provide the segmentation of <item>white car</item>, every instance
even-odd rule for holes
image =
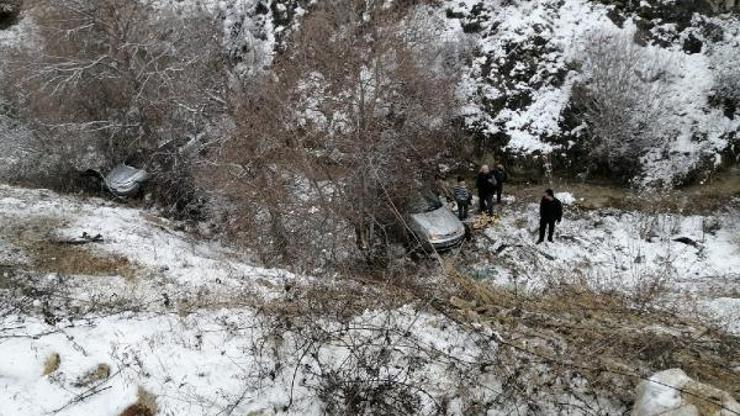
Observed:
[[[120,164],[112,169],[110,173],[102,179],[111,193],[117,196],[127,196],[136,193],[140,188],[142,183],[148,180],[150,176],[146,171],[129,166],[124,164]]]
[[[409,225],[415,236],[419,239],[422,244],[433,247],[435,250],[442,251],[452,248],[461,244],[465,236],[466,232],[464,224],[435,196],[430,193],[421,193],[411,202],[407,216]]]

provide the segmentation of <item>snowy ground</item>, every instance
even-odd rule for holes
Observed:
[[[519,290],[541,290],[558,283],[582,283],[600,290],[619,291],[638,294],[652,290],[664,291],[671,300],[693,300],[697,308],[713,316],[732,333],[740,334],[740,220],[740,213],[734,208],[708,216],[630,212],[611,209],[587,211],[578,208],[578,197],[565,192],[557,195],[565,205],[565,219],[556,227],[556,242],[535,245],[539,225],[537,204],[521,204],[511,200],[501,210],[501,221],[473,241],[477,249],[474,253],[485,253],[474,259],[473,274]],[[684,243],[675,240],[689,238]]]
[[[288,310],[296,300],[289,294],[299,286],[331,288],[336,282],[251,266],[246,258],[219,244],[195,240],[155,214],[96,199],[83,201],[49,192],[0,187],[0,390],[0,415],[118,415],[136,400],[141,389],[154,395],[160,415],[274,414],[297,415],[323,414],[332,400],[343,401],[348,384],[326,382],[364,377],[393,381],[384,396],[400,402],[407,400],[421,414],[432,414],[443,404],[447,414],[471,414],[471,403],[486,403],[505,415],[527,404],[507,401],[501,380],[476,363],[495,362],[498,335],[482,326],[473,331],[463,329],[447,317],[408,306],[388,311],[361,311],[345,322],[326,318],[285,321],[262,313],[262,308],[279,301]],[[528,205],[503,217],[503,221],[478,238],[478,252],[498,252],[486,267],[476,269],[503,284],[533,288],[546,286],[546,278],[578,269],[596,285],[614,285],[617,276],[627,289],[637,286],[638,272],[657,270],[662,258],[669,255],[683,290],[701,292],[705,306],[712,306],[738,324],[738,218],[721,217],[725,225],[703,236],[697,233],[701,217],[666,219],[658,225],[676,230],[671,235],[689,236],[702,243],[703,250],[668,241],[659,229],[653,243],[641,241],[643,218],[636,213],[587,213],[575,218],[571,209],[559,232],[560,242],[544,247],[532,246],[535,206]],[[76,256],[76,262],[60,262],[52,250],[60,245],[51,242],[83,234],[101,234],[105,241],[59,251],[59,256]],[[538,402],[544,412],[549,403],[582,405],[571,397],[553,398],[550,392]],[[624,407],[600,398],[603,414],[624,413]],[[122,266],[108,270],[95,262],[108,258],[126,259]],[[410,397],[399,386],[424,386]],[[292,328],[284,322],[305,322],[301,328]],[[565,414],[574,414],[576,407],[566,407]],[[63,273],[48,270],[57,266],[65,268]],[[550,273],[540,273],[537,268],[549,268]]]
[[[175,230],[167,221],[144,212],[100,200],[81,201],[45,191],[32,191],[2,186],[0,190],[0,290],[0,415],[118,415],[136,400],[140,387],[154,395],[161,415],[265,414],[321,415],[320,382],[315,380],[318,370],[300,367],[299,345],[271,333],[273,329],[254,305],[285,298],[287,289],[313,281],[284,271],[253,267],[237,254],[215,243],[198,242]],[[444,376],[448,370],[440,355],[454,355],[455,360],[465,360],[479,353],[470,337],[450,327],[446,319],[404,308],[389,312],[367,312],[344,324],[328,321],[317,327],[330,332],[335,329],[353,340],[365,338],[368,346],[377,336],[373,326],[404,328],[386,338],[396,348],[391,360],[406,381],[429,384],[439,396],[453,389],[453,378]],[[35,249],[41,245],[44,255],[53,255],[44,242],[78,236],[102,234],[105,242],[86,245],[80,249],[99,258],[114,256],[128,258],[125,277],[99,270],[91,276],[38,271]],[[339,372],[349,359],[346,347],[314,343],[311,348]],[[411,350],[435,351],[434,360],[421,358],[414,362],[414,370],[403,371],[405,360]],[[58,368],[44,375],[46,361],[58,355]],[[109,369],[104,377],[92,378],[88,375],[101,365]],[[88,270],[90,258],[79,253],[79,271]],[[269,351],[280,351],[286,362],[279,362]],[[422,408],[436,405],[432,401],[418,404]]]

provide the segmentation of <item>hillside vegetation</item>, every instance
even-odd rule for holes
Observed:
[[[657,415],[729,416],[740,412],[740,4],[729,0],[0,0],[0,415],[195,415]],[[475,216],[466,223],[462,244],[440,254],[411,231],[409,216],[422,194],[441,195],[440,211],[454,208],[448,190],[459,175],[470,188],[482,164],[501,165],[509,172],[502,201],[491,217]],[[553,187],[566,212],[553,242],[536,244],[542,192]],[[135,194],[118,193],[104,178],[122,163],[146,171],[148,179]]]

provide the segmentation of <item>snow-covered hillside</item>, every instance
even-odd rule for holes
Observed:
[[[740,152],[740,18],[733,0],[723,10],[715,0],[359,0],[337,0],[324,10],[318,0],[153,0],[69,1],[54,14],[54,2],[29,2],[17,17],[0,19],[0,416],[313,415],[625,415],[636,405],[652,416],[690,400],[673,386],[649,381],[651,373],[668,368],[686,386],[689,377],[730,392],[698,397],[716,406],[716,397],[737,399],[740,364],[740,198],[736,169],[725,172],[726,182],[676,194],[652,192],[654,184],[702,183],[723,166],[737,164]],[[471,180],[479,165],[494,160],[511,173],[495,218],[474,217],[463,244],[441,255],[409,246],[409,200],[434,178],[433,193],[445,194],[452,173]],[[557,195],[566,207],[554,243],[535,244],[539,224],[538,195],[556,177],[589,179],[594,172],[637,185],[635,191],[563,181]],[[91,177],[125,162],[152,174],[140,197],[102,197]],[[587,191],[606,194],[603,204],[590,201]],[[130,15],[110,12],[125,4]]]
[[[580,408],[591,404],[589,385],[575,373],[565,388],[548,389],[542,374],[521,374],[538,381],[525,397],[504,393],[512,379],[494,368],[527,363],[499,362],[509,355],[499,351],[499,342],[516,342],[484,320],[469,327],[449,315],[430,310],[427,303],[397,301],[397,306],[366,309],[347,293],[355,293],[370,303],[394,299],[381,285],[364,286],[350,280],[307,277],[251,266],[248,258],[218,243],[198,240],[178,230],[178,225],[148,212],[97,199],[81,200],[42,190],[27,190],[2,186],[0,194],[0,354],[0,415],[118,415],[134,403],[157,408],[160,414],[214,415],[226,413],[306,415],[340,414],[349,380],[387,383],[382,397],[390,403],[373,401],[373,390],[351,393],[367,398],[367,406],[410,406],[410,414],[474,414],[484,406],[499,415],[533,403],[542,411],[565,414],[594,414]],[[585,279],[587,285],[632,296],[649,289],[639,283],[673,286],[662,303],[681,313],[706,312],[729,331],[739,331],[737,264],[740,253],[735,212],[711,217],[654,216],[612,211],[579,214],[573,206],[555,245],[535,246],[530,232],[535,207],[513,203],[500,222],[476,238],[478,262],[488,255],[495,257],[479,264],[470,256],[471,272],[521,293]],[[597,400],[603,414],[623,413],[625,404],[607,394]],[[444,275],[426,278],[438,290],[449,284]],[[671,241],[677,235],[697,240],[698,248]],[[300,317],[305,302],[324,315]],[[643,280],[643,271],[661,272],[660,280]],[[477,320],[463,300],[449,301]],[[81,236],[99,236],[103,239],[78,246]],[[564,202],[575,203],[578,199],[562,195]],[[568,275],[577,264],[580,275]]]
[[[558,196],[567,204],[568,218],[558,228],[558,238],[555,243],[538,246],[532,244],[539,225],[538,206],[534,204],[514,204],[502,210],[502,219],[483,233],[474,243],[476,250],[466,256],[471,272],[482,279],[490,279],[515,291],[542,291],[561,284],[587,285],[598,291],[635,293],[666,292],[661,302],[695,308],[716,319],[716,323],[730,332],[740,335],[740,239],[740,212],[733,208],[710,215],[681,215],[673,213],[651,213],[613,209],[581,210],[578,205],[583,202],[567,192]]]
[[[155,396],[160,415],[210,415],[232,411],[241,414],[321,414],[322,399],[315,394],[318,381],[312,368],[302,369],[299,356],[291,356],[294,340],[283,339],[260,308],[270,308],[270,302],[290,302],[291,294],[309,286],[319,288],[334,285],[280,271],[252,267],[242,256],[218,244],[194,240],[154,215],[97,200],[82,202],[46,191],[32,191],[0,187],[0,286],[3,308],[0,315],[0,415],[119,415],[145,391]],[[453,355],[457,359],[472,359],[479,352],[468,335],[448,329],[447,319],[404,307],[396,311],[367,311],[344,325],[329,318],[317,324],[328,331],[345,329],[348,337],[375,338],[373,327],[393,323],[393,327],[404,328],[411,333],[391,336],[400,354],[391,358],[403,367],[404,351],[420,347]],[[435,396],[455,388],[442,362],[428,361],[406,381],[432,382]],[[69,251],[61,241],[84,234],[103,236],[103,241]],[[340,367],[349,349],[328,345],[320,351],[330,366]],[[58,362],[48,371],[48,359]]]
[[[668,73],[661,82],[667,85],[660,104],[666,113],[654,121],[665,126],[662,134],[668,138],[664,144],[655,143],[652,149],[642,156],[644,169],[640,179],[644,183],[680,180],[696,169],[719,164],[721,154],[733,146],[740,130],[740,120],[734,108],[726,108],[714,100],[727,72],[737,73],[737,51],[740,46],[740,19],[730,15],[710,17],[672,6],[670,1],[642,2],[638,13],[586,0],[499,2],[448,1],[446,8],[448,17],[460,20],[460,29],[477,38],[478,47],[470,70],[466,73],[461,90],[467,101],[463,109],[467,125],[486,139],[504,147],[511,155],[545,155],[559,166],[578,168],[578,157],[588,125],[573,123],[573,86],[589,78],[583,67],[583,53],[594,34],[628,38],[642,44],[646,56],[665,61]]]

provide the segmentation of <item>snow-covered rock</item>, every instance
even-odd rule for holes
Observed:
[[[642,382],[638,387],[633,416],[728,416],[740,413],[740,404],[728,393],[711,386],[696,381],[687,376],[681,369],[669,369],[655,374],[648,380]]]

